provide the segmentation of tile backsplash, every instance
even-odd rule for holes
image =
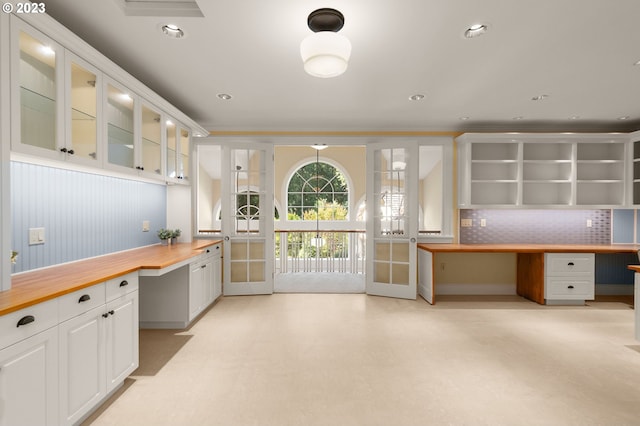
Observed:
[[[611,244],[611,209],[579,210],[511,210],[467,209],[460,209],[460,219],[472,219],[472,227],[460,227],[460,242],[464,244],[528,243],[533,244]],[[486,224],[484,227],[480,226],[483,218]],[[586,226],[589,220],[592,227]]]

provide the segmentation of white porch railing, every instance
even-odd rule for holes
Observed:
[[[276,230],[275,235],[275,273],[315,272],[331,272],[357,274],[363,274],[365,270],[365,231],[353,230],[334,230],[318,232],[314,230]]]

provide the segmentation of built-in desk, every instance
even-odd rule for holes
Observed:
[[[545,304],[545,253],[636,253],[640,245],[549,245],[527,244],[452,244],[422,243],[418,244],[419,252],[419,292],[429,303],[435,303],[435,291],[434,256],[438,253],[517,253],[517,294],[540,304]]]
[[[131,272],[142,270],[154,275],[172,269],[177,265],[181,266],[202,253],[208,247],[220,243],[220,240],[196,240],[190,243],[182,243],[164,246],[156,245],[119,252],[111,254],[12,275],[12,288],[0,293],[0,316],[100,283]]]

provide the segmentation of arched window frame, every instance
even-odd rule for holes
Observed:
[[[310,164],[316,163],[316,156],[303,159],[294,164],[286,174],[286,179],[283,180],[283,186],[281,192],[285,207],[280,214],[282,219],[291,223],[295,222],[302,223],[316,222],[302,219],[298,221],[290,221],[283,213],[283,211],[289,212],[289,186],[292,179],[298,170]],[[354,204],[352,193],[353,183],[351,178],[344,167],[338,162],[331,158],[321,158],[319,162],[327,164],[335,168],[345,177],[347,190],[347,216],[344,221],[338,221],[341,222],[350,222],[353,214]]]

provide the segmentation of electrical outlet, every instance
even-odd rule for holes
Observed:
[[[472,227],[473,223],[473,219],[461,219],[460,223],[461,225],[461,227]]]
[[[586,223],[586,227],[591,228],[592,226],[592,219],[587,219]]]
[[[480,226],[482,227],[486,227],[487,223],[485,218],[481,218],[483,219],[480,219]]]

